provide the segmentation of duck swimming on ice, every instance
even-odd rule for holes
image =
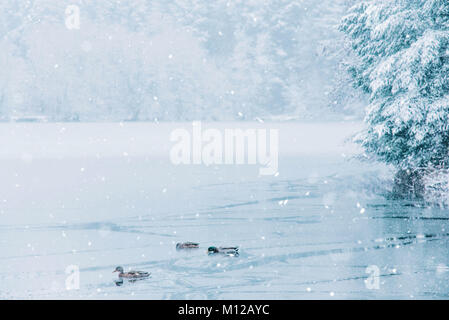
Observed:
[[[112,272],[119,272],[118,276],[119,276],[120,279],[124,278],[131,279],[135,280],[140,279],[148,278],[150,275],[150,273],[143,271],[132,271],[124,272],[124,269],[120,266],[119,266]]]
[[[198,243],[190,242],[185,242],[183,243],[178,243],[176,244],[176,248],[177,250],[188,249],[194,249],[199,248],[199,244]]]
[[[231,256],[239,256],[239,248],[237,247],[215,247],[213,246],[208,248],[208,255],[219,254]]]

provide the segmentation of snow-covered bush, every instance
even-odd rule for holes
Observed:
[[[446,169],[449,156],[449,0],[372,0],[358,3],[343,20],[340,28],[349,36],[354,51],[359,59],[351,66],[350,71],[358,87],[370,94],[370,102],[366,116],[367,129],[359,136],[359,140],[366,150],[381,160],[394,165],[403,170],[434,167]]]

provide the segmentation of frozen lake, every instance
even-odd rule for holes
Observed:
[[[352,157],[359,150],[346,139],[360,128],[359,123],[207,124],[212,127],[277,127],[280,135],[279,176],[258,176],[258,166],[248,165],[208,166],[171,164],[168,157],[170,147],[169,134],[174,128],[191,124],[161,124],[139,123],[109,124],[25,124],[0,124],[0,298],[43,299],[51,298],[112,299],[370,299],[447,298],[449,293],[449,214],[448,210],[425,208],[416,203],[389,199],[392,171],[382,165],[358,160]],[[117,265],[152,272],[151,279],[115,286],[116,274],[111,273]],[[216,257],[205,254],[209,245],[239,245],[240,257]],[[80,289],[66,290],[67,266],[79,267]],[[188,252],[175,251],[175,244],[181,241],[200,242],[200,249]],[[377,289],[370,286],[370,279],[379,280]],[[379,271],[378,279],[371,271]]]

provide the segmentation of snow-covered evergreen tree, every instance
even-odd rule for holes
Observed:
[[[359,59],[349,68],[356,84],[366,92],[370,94],[371,102],[366,114],[367,130],[360,135],[360,141],[367,151],[385,162],[396,165],[399,169],[411,169],[435,167],[448,167],[449,161],[449,0],[372,0],[359,3],[352,8],[341,24],[341,28],[349,37],[353,48]]]

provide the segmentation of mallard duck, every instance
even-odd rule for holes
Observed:
[[[198,243],[190,242],[185,242],[183,243],[178,243],[176,244],[176,248],[177,250],[186,249],[194,249],[199,248],[199,244]]]
[[[208,253],[209,255],[216,254],[220,254],[232,256],[238,256],[239,254],[239,248],[237,247],[215,247],[213,246],[208,248]]]
[[[143,271],[132,271],[124,272],[124,269],[120,266],[119,266],[112,272],[119,272],[119,278],[136,279],[141,279],[146,278],[150,276],[150,273]]]

